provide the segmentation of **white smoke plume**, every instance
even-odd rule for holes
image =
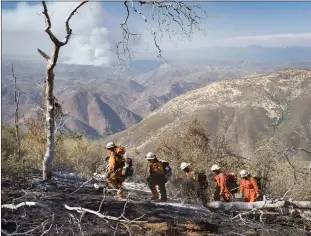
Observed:
[[[110,61],[111,56],[109,37],[108,38],[109,31],[105,25],[105,19],[111,18],[104,9],[100,2],[89,2],[80,9],[78,14],[74,15],[70,24],[73,31],[72,37],[68,45],[62,48],[60,55],[60,61],[73,64],[96,65],[107,65]],[[47,35],[44,31],[45,24],[45,20],[42,14],[42,8],[41,4],[31,5],[27,3],[19,3],[16,9],[10,10],[3,10],[2,15],[3,55],[5,56],[23,59],[32,59],[36,60],[41,58],[37,51],[37,47],[49,54],[52,49],[52,43]],[[51,16],[52,26],[52,30],[57,37],[62,40],[65,34],[65,19],[71,11],[77,4],[76,2],[48,2],[48,9]]]

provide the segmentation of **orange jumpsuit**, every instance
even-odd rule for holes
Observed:
[[[159,197],[156,187],[158,184],[161,195],[161,199],[166,201],[167,197],[166,189],[165,185],[166,181],[165,176],[163,170],[163,164],[159,161],[152,163],[148,163],[149,176],[147,179],[148,185],[153,195],[153,199],[157,200]]]
[[[125,165],[125,161],[124,161],[123,157],[119,156],[112,151],[109,151],[109,161],[107,177],[108,178],[108,182],[114,189],[118,189],[117,196],[118,197],[122,197],[123,192],[122,183],[123,183],[125,179],[123,175],[122,174],[122,170]]]
[[[255,202],[257,199],[258,194],[259,196],[259,190],[257,184],[257,183],[254,177],[250,177],[249,179],[241,179],[240,182],[240,193],[244,196],[245,202]]]
[[[229,202],[231,200],[231,196],[227,188],[226,183],[226,178],[225,174],[221,173],[220,173],[214,177],[214,178],[216,182],[214,197],[215,202],[216,201],[220,201],[220,193],[223,193],[223,200],[227,202]]]

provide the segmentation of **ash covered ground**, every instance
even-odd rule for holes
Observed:
[[[180,203],[179,199],[170,200],[166,203],[150,202],[151,194],[145,184],[125,183],[125,194],[129,198],[122,200],[114,200],[111,193],[107,193],[103,200],[103,188],[95,190],[92,183],[84,184],[82,188],[83,181],[71,180],[63,178],[55,178],[52,184],[40,184],[40,173],[32,173],[26,178],[13,180],[9,178],[2,177],[2,191],[1,196],[2,204],[18,204],[22,202],[39,202],[45,204],[49,209],[36,206],[24,206],[14,210],[2,208],[2,235],[140,235],[161,236],[186,235],[190,236],[203,235],[285,235],[294,236],[311,235],[311,226],[309,222],[297,215],[283,215],[278,211],[268,211],[238,215],[242,212],[230,212],[212,211],[200,206]],[[98,215],[68,210],[64,206],[65,204],[71,207],[79,207],[86,208],[107,216],[115,217],[124,221],[102,219]],[[141,222],[129,222],[135,219]]]

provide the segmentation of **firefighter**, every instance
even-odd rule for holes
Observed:
[[[166,179],[162,162],[158,160],[155,154],[151,152],[147,153],[146,158],[148,161],[147,172],[148,170],[148,177],[147,179],[148,185],[153,195],[154,196],[150,199],[158,201],[159,199],[159,195],[156,186],[158,186],[160,191],[161,197],[160,201],[164,201],[163,202],[167,201],[167,196],[165,182],[166,184]]]
[[[188,196],[188,198],[194,193],[199,200],[203,206],[206,206],[207,200],[206,195],[206,191],[208,186],[207,177],[204,173],[200,173],[195,171],[190,167],[190,163],[182,162],[180,166],[180,169],[185,172],[187,180],[186,179],[186,184],[187,188],[186,189],[186,193]]]
[[[214,165],[211,167],[211,171],[215,174],[214,180],[215,178],[215,187],[214,200],[217,201],[223,200],[223,201],[227,202],[231,201],[231,195],[227,188],[226,183],[227,182],[226,175],[221,171],[221,167],[217,166],[219,165]]]
[[[106,146],[107,151],[108,149],[109,155],[109,160],[108,169],[106,175],[108,182],[108,183],[112,188],[117,189],[117,193],[115,196],[116,199],[119,199],[123,197],[123,187],[122,185],[125,179],[125,177],[122,173],[123,168],[125,165],[125,160],[123,156],[124,152],[125,152],[123,147],[117,147],[114,142],[109,142]]]
[[[243,178],[240,181],[240,192],[242,195],[246,203],[247,202],[256,202],[259,196],[259,191],[257,183],[254,177],[249,174],[248,171],[244,170],[241,170],[240,173],[241,178]]]
[[[239,191],[238,176],[233,172],[226,174],[226,182],[227,180],[226,184],[229,191],[232,195],[238,193]]]

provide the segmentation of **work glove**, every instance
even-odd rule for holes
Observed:
[[[224,193],[222,192],[219,193],[220,197],[220,201],[224,201]]]
[[[93,185],[96,190],[98,190],[99,189],[99,185],[97,183],[93,183],[95,184]]]

